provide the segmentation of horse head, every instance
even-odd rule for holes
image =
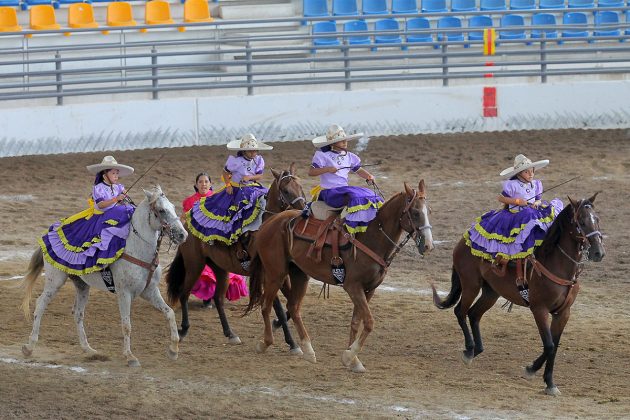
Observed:
[[[422,178],[419,183],[417,192],[404,183],[406,199],[406,204],[400,217],[400,224],[403,230],[412,235],[416,243],[419,253],[422,255],[433,250],[434,246],[433,244],[431,226],[429,220],[430,209],[427,203],[425,182]]]
[[[588,255],[590,260],[596,262],[600,262],[605,255],[605,250],[603,245],[603,241],[599,226],[599,217],[595,211],[594,204],[598,191],[592,197],[578,201],[573,200],[571,197],[568,197],[573,210],[573,215],[571,223],[575,228],[574,236],[575,240],[584,244],[588,243]]]
[[[275,201],[268,203],[281,211],[292,208],[299,210],[303,209],[306,205],[305,195],[296,173],[294,161],[292,162],[288,169],[280,172],[272,168],[271,171],[275,179],[274,184],[270,191],[270,201]]]
[[[150,210],[149,215],[149,225],[157,231],[163,230],[175,244],[179,244],[185,241],[187,237],[187,233],[184,228],[179,217],[176,214],[174,205],[170,202],[162,191],[159,185],[150,190],[143,190],[145,194]]]

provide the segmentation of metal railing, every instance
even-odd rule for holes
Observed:
[[[554,77],[567,76],[626,75],[630,73],[630,45],[622,42],[630,38],[630,25],[626,23],[605,27],[556,25],[552,26],[524,26],[524,31],[541,30],[541,37],[515,40],[499,39],[495,57],[483,56],[483,41],[468,41],[468,32],[480,32],[481,28],[463,28],[361,32],[312,35],[298,29],[285,34],[237,34],[234,25],[243,27],[280,22],[297,24],[305,18],[295,18],[109,28],[49,31],[26,31],[0,35],[0,101],[52,98],[61,106],[68,97],[98,95],[143,94],[157,100],[162,92],[228,89],[234,93],[255,94],[259,88],[316,85],[338,85],[349,91],[356,84],[387,82],[404,86],[411,81],[447,85],[453,80],[483,80],[489,78],[535,78],[543,83]],[[70,33],[76,38],[108,29],[113,35],[99,39],[108,42],[58,42],[67,37],[49,36],[44,43],[40,35]],[[146,41],[137,29],[176,29],[186,25],[188,38],[177,33]],[[407,35],[430,34],[435,41],[425,43],[406,43]],[[340,39],[340,46],[315,46],[313,40],[328,37]],[[588,31],[588,37],[562,38],[560,33],[571,29]],[[373,40],[381,35],[400,36],[400,42],[378,44]],[[594,37],[592,31],[618,29],[621,35]],[[370,36],[370,45],[352,45],[352,36]],[[545,38],[545,30],[556,30],[560,39]],[[464,15],[486,14],[499,15],[515,11],[494,12],[468,12]],[[405,17],[461,15],[461,13],[409,15]],[[447,40],[455,33],[463,33],[464,41]],[[532,10],[517,13],[562,12],[567,10]],[[25,35],[32,34],[41,41],[37,42]],[[368,16],[372,19],[392,16]],[[311,21],[330,20],[326,18],[316,18]],[[624,11],[628,7],[609,9]],[[517,28],[497,28],[497,31]]]

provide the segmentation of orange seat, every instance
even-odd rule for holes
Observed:
[[[136,26],[137,22],[133,18],[132,9],[130,3],[124,2],[109,2],[107,9],[107,26]]]
[[[53,30],[60,29],[60,25],[57,23],[54,10],[52,5],[36,5],[30,8],[30,29],[37,30]]]
[[[68,26],[72,28],[95,28],[99,25],[95,22],[93,8],[91,4],[87,3],[74,3],[69,6],[68,11]]]
[[[163,0],[151,0],[146,3],[145,8],[145,24],[150,25],[173,24],[174,22],[171,17],[170,6],[168,2]]]
[[[18,23],[17,15],[15,9],[11,7],[0,7],[0,32],[17,32],[22,30],[22,27]]]
[[[213,20],[210,13],[209,6],[207,0],[187,0],[184,4],[184,22],[188,22],[192,23],[199,22],[212,22]]]

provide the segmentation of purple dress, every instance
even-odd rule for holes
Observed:
[[[330,206],[338,208],[346,207],[347,215],[343,224],[350,233],[366,232],[368,223],[375,218],[378,210],[384,201],[376,193],[367,188],[348,185],[348,176],[350,171],[355,172],[361,168],[361,160],[356,154],[349,152],[341,153],[324,148],[315,153],[312,159],[313,168],[334,167],[338,169],[336,173],[325,173],[320,175],[320,190],[316,199],[323,201]]]
[[[489,211],[476,220],[469,230],[465,232],[464,237],[473,255],[492,261],[499,255],[506,259],[521,259],[533,254],[535,247],[541,245],[547,231],[564,206],[560,199],[555,198],[550,202],[543,201],[541,206],[537,209],[530,207],[509,206],[505,209]],[[504,181],[502,195],[506,197],[523,199],[531,203],[541,199],[543,188],[542,184],[538,179],[528,184],[516,179]]]
[[[250,160],[240,155],[228,157],[224,170],[231,173],[232,177],[233,192],[230,196],[224,188],[209,197],[203,197],[185,214],[188,230],[195,236],[205,242],[219,241],[227,245],[233,244],[244,232],[257,230],[262,222],[263,211],[266,206],[266,195],[269,190],[256,181],[243,182],[242,177],[262,174],[265,166],[264,159],[259,155]]]
[[[60,270],[70,274],[79,275],[88,274],[102,269],[117,260],[124,251],[126,239],[129,234],[130,220],[135,208],[127,204],[119,203],[100,210],[96,205],[82,212],[53,224],[43,236],[38,241],[43,252],[44,258],[51,264]],[[92,199],[95,204],[104,201],[110,200],[123,192],[124,186],[120,184],[109,185],[102,182],[93,186]]]

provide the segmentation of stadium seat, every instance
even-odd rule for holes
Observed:
[[[344,23],[344,33],[360,32],[364,32],[368,31],[367,23],[363,20],[352,20]],[[371,41],[369,35],[359,35],[355,36],[347,36],[348,44],[353,45],[358,45],[371,44]]]
[[[536,4],[535,0],[510,0],[510,9],[513,10],[531,10],[536,9]]]
[[[407,20],[406,24],[406,28],[407,32],[416,31],[414,30],[430,29],[430,23],[428,19],[423,17],[416,18],[412,18]],[[432,42],[434,41],[432,33],[426,32],[428,33],[423,33],[407,34],[407,42]]]
[[[174,24],[173,18],[171,18],[170,5],[167,1],[161,0],[150,0],[145,5],[145,24],[150,25]],[[146,28],[140,31],[142,32],[146,32]]]
[[[549,13],[539,13],[532,16],[532,26],[542,26],[546,25],[553,26],[557,25],[556,19],[554,15]],[[558,38],[558,33],[556,29],[532,29],[531,34],[531,38],[538,39],[542,38],[543,33],[545,34],[545,38]]]
[[[579,12],[568,12],[563,15],[563,25],[580,26],[587,27],[587,17],[585,13]],[[588,37],[588,30],[572,29],[567,29],[562,31],[562,38],[583,37]]]
[[[398,44],[402,43],[402,39],[400,35],[400,29],[399,24],[397,20],[392,18],[384,19],[375,21],[375,31],[394,31],[399,33],[391,34],[375,34],[374,39],[375,44],[385,44],[389,43]],[[376,50],[375,46],[372,50]]]
[[[568,0],[568,8],[593,8],[595,7],[594,0]]]
[[[462,27],[461,19],[457,17],[451,16],[445,16],[438,19],[437,28],[439,29],[458,28]],[[442,41],[444,39],[448,41],[463,41],[464,37],[462,32],[438,32],[437,39],[438,41]]]
[[[15,8],[11,7],[0,7],[0,32],[18,32],[22,30],[22,27],[18,23],[17,14]]]
[[[540,0],[539,7],[539,9],[564,9],[565,7],[565,0]]]
[[[506,4],[506,0],[480,0],[480,10],[483,11],[506,10],[507,10]]]
[[[21,4],[20,5],[22,10],[28,10],[30,7],[38,5],[50,5],[57,9],[59,8],[59,4],[57,1],[49,0],[23,0]]]
[[[211,16],[208,3],[206,0],[186,0],[184,4],[184,22],[190,23],[211,22],[214,20]]]
[[[477,10],[476,4],[476,0],[452,0],[451,5],[451,11],[454,12],[458,12],[473,11]]]
[[[58,4],[63,5],[75,4],[82,3],[91,3],[91,0],[56,0]]]
[[[329,15],[328,11],[327,0],[303,0],[303,13],[305,17],[320,17]]]
[[[357,2],[356,0],[333,0],[332,6],[333,10],[333,15],[338,16],[354,16],[359,15],[358,11]]]
[[[0,0],[0,7],[15,7],[20,6],[20,0]]]
[[[417,3],[416,0],[392,0],[392,14],[413,14],[418,13]]]
[[[621,32],[618,26],[620,22],[619,15],[616,11],[601,11],[596,13],[594,18],[595,28],[593,35],[596,36],[620,36]]]
[[[107,8],[107,26],[136,26],[137,22],[133,18],[132,9],[130,3],[126,2],[111,2]]]
[[[598,2],[598,6],[599,8],[612,7],[624,7],[625,5],[624,0],[599,0]]]
[[[315,22],[312,27],[312,35],[323,34],[337,34],[336,23],[332,21]],[[328,37],[323,37],[321,38],[313,38],[313,45],[320,46],[329,46],[340,45],[340,42],[338,38]]]
[[[630,10],[626,10],[625,13],[626,19],[626,23],[630,23]],[[630,27],[629,27],[624,31],[625,35],[630,35]]]
[[[30,29],[37,30],[55,30],[60,29],[60,25],[57,23],[55,14],[54,9],[52,5],[36,5],[31,7],[29,12],[30,20]]]
[[[490,16],[482,15],[476,15],[471,17],[470,18],[468,24],[469,28],[490,28],[493,26],[493,22]],[[481,41],[484,39],[483,31],[469,31],[468,34],[468,40]]]
[[[506,28],[510,27],[512,29],[508,30],[500,29],[499,34],[499,38],[502,39],[514,40],[515,39],[526,39],[524,27],[525,29],[524,17],[520,15],[514,14],[507,15],[502,15],[500,22],[500,28]]]
[[[421,13],[437,13],[444,12],[448,11],[446,4],[446,0],[421,0]]]
[[[365,15],[384,14],[388,14],[387,4],[386,0],[362,0],[362,13]]]
[[[94,18],[94,13],[92,5],[88,3],[76,3],[70,5],[68,9],[68,26],[71,28],[94,28],[99,27]]]

